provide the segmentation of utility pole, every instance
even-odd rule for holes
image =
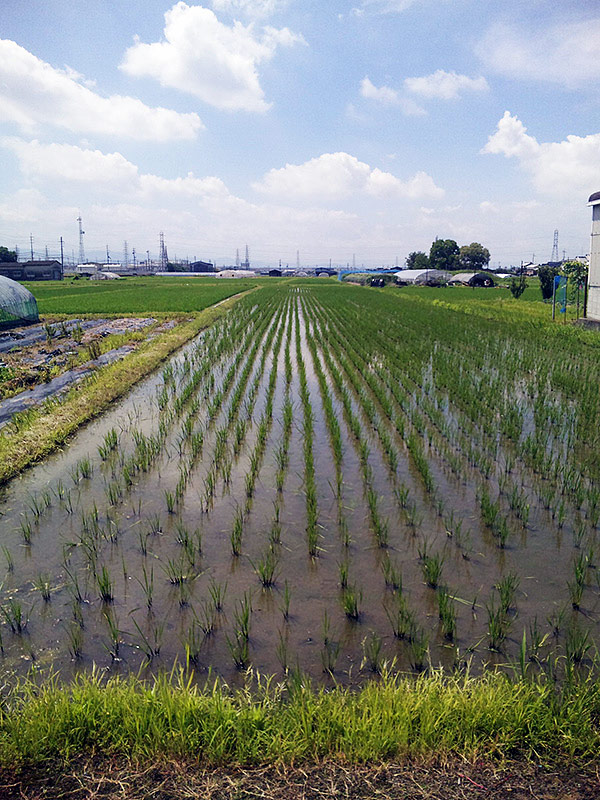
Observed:
[[[147,256],[146,263],[147,268],[149,268],[150,264],[150,259],[149,250],[147,250],[146,253]]]
[[[82,218],[80,213],[77,219],[79,226],[79,263],[85,263],[86,261],[84,247],[84,242],[83,237],[85,233],[82,227]]]
[[[47,262],[49,259],[48,251],[48,247],[46,244],[45,249],[45,258]]]
[[[111,263],[110,258],[109,247],[107,243],[106,248],[106,256],[107,264],[109,264]]]
[[[60,240],[60,244],[61,264],[61,268],[65,269],[64,268],[64,259],[63,242],[63,238],[61,235]]]
[[[136,251],[134,247],[132,251],[133,264],[134,268],[137,266],[136,255]]]
[[[35,260],[34,259],[33,240],[33,236],[34,235],[30,234],[30,247],[31,261]]]
[[[124,242],[123,256],[124,264],[123,262],[123,267],[126,271],[128,267],[129,256],[128,258],[128,244],[126,240]]]

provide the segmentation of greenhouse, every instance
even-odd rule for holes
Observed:
[[[0,329],[8,328],[31,323],[39,321],[37,303],[32,293],[19,283],[9,278],[0,275]]]

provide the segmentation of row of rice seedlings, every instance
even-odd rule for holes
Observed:
[[[249,469],[245,476],[245,492],[246,496],[245,513],[249,513],[254,493],[255,485],[260,471],[266,448],[268,436],[272,425],[273,411],[273,402],[278,372],[278,358],[282,343],[285,323],[279,324],[279,317],[277,322],[279,326],[272,352],[272,365],[269,375],[269,379],[266,393],[264,410],[258,423],[255,443],[249,457]],[[274,327],[273,332],[278,329]]]
[[[318,529],[318,508],[313,449],[313,413],[301,346],[300,321],[297,300],[294,308],[295,328],[296,358],[300,389],[300,396],[303,413],[302,435],[304,462],[304,486],[306,506],[306,534],[308,553],[311,558],[318,557],[320,535]]]

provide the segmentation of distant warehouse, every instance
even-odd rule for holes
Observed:
[[[32,260],[25,262],[0,262],[0,275],[18,281],[53,280],[63,280],[63,268],[58,260]]]
[[[591,195],[588,202],[592,207],[592,225],[588,285],[588,293],[587,314],[588,318],[600,322],[600,191]]]

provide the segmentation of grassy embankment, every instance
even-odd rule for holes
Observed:
[[[229,310],[237,300],[235,296],[225,300],[218,305],[205,308],[187,321],[143,344],[134,352],[122,360],[102,368],[73,388],[60,403],[50,401],[26,412],[26,418],[16,432],[13,425],[6,427],[0,435],[0,484],[5,483],[26,467],[44,457],[61,444],[81,425],[101,413],[116,399],[124,394],[134,385],[153,370],[172,353]],[[110,303],[108,307],[114,312],[115,303]],[[219,301],[211,297],[212,302]]]
[[[68,687],[53,679],[41,688],[33,682],[23,682],[4,697],[0,719],[0,766],[9,767],[68,760],[91,754],[139,759],[191,758],[207,766],[225,765],[292,764],[300,760],[338,759],[350,763],[406,758],[487,760],[532,759],[547,766],[582,767],[597,757],[600,735],[597,722],[600,709],[600,685],[590,678],[574,679],[559,689],[551,680],[519,678],[490,673],[480,677],[446,676],[436,670],[413,679],[388,672],[357,691],[340,687],[333,690],[315,689],[295,675],[285,685],[250,677],[247,688],[232,691],[215,682],[199,688],[183,670],[145,683],[134,677],[105,679],[98,674],[79,677]]]

